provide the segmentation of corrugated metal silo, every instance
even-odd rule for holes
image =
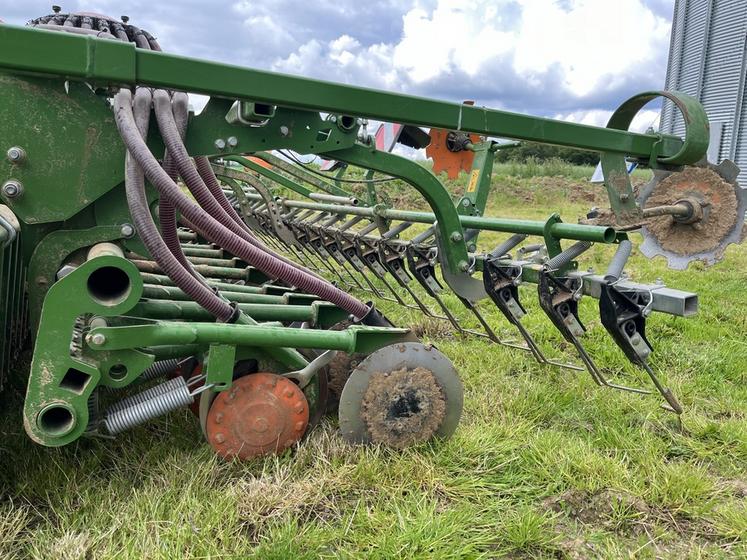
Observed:
[[[747,0],[676,0],[674,11],[668,67],[665,85],[665,89],[682,91],[698,98],[703,104],[709,116],[712,137],[709,152],[709,159],[716,163],[726,159],[734,160],[742,170],[740,184],[747,184],[747,104],[744,100],[747,71]],[[662,112],[661,132],[682,134],[684,129],[682,117],[670,102],[665,102]]]

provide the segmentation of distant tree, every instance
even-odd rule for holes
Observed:
[[[516,147],[499,150],[495,155],[496,161],[502,162],[511,161],[525,161],[530,158],[542,162],[552,159],[559,159],[574,165],[587,165],[595,166],[599,161],[599,153],[579,150],[571,148],[550,145],[533,142],[522,142],[520,146]]]

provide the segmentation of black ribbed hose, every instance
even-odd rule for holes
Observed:
[[[161,196],[159,202],[159,219],[161,226],[161,234],[166,245],[174,256],[187,271],[203,283],[205,283],[204,279],[196,272],[186,257],[181,246],[178,236],[176,210],[172,202],[167,198]],[[173,92],[173,105],[175,122],[180,136],[185,136],[188,118],[188,94],[181,92]],[[178,174],[176,163],[170,152],[165,150],[162,166],[172,180],[176,181]]]
[[[243,228],[251,232],[226,197],[212,169],[209,159],[205,156],[197,156],[194,159],[196,169],[207,187],[213,196],[228,215],[238,224]]]

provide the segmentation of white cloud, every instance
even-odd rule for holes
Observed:
[[[597,0],[573,0],[568,11],[552,0],[520,0],[523,8],[521,25],[514,34],[514,68],[518,73],[541,74],[556,66],[561,69],[563,84],[572,95],[587,96],[597,88],[610,89],[637,74],[636,67],[652,59],[652,55],[666,51],[669,40],[669,21],[653,13],[642,0],[601,1]]]
[[[565,0],[478,0],[468,3],[458,0],[438,0],[434,8],[414,7],[402,15],[402,33],[398,40],[366,45],[347,32],[330,41],[309,40],[291,54],[275,60],[272,67],[277,70],[376,87],[382,87],[455,100],[476,99],[479,104],[545,114],[608,110],[634,92],[663,86],[670,22],[642,0]],[[587,118],[599,123],[598,113],[590,113]]]

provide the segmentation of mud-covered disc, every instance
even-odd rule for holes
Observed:
[[[342,392],[339,413],[340,430],[344,438],[353,443],[380,443],[399,448],[426,441],[434,437],[449,438],[457,428],[463,406],[463,388],[457,373],[450,361],[434,347],[415,342],[389,345],[371,354],[354,369]]]
[[[666,215],[647,219],[643,228],[644,242],[641,246],[641,252],[648,257],[660,255],[666,257],[670,268],[685,269],[691,261],[698,260],[710,265],[720,260],[728,244],[740,242],[747,202],[745,191],[736,182],[736,176],[739,171],[733,163],[726,161],[719,166],[687,167],[678,172],[666,172],[656,171],[653,180],[643,188],[639,201],[644,209],[677,204],[683,201],[695,201],[701,211],[695,220],[685,220]]]

